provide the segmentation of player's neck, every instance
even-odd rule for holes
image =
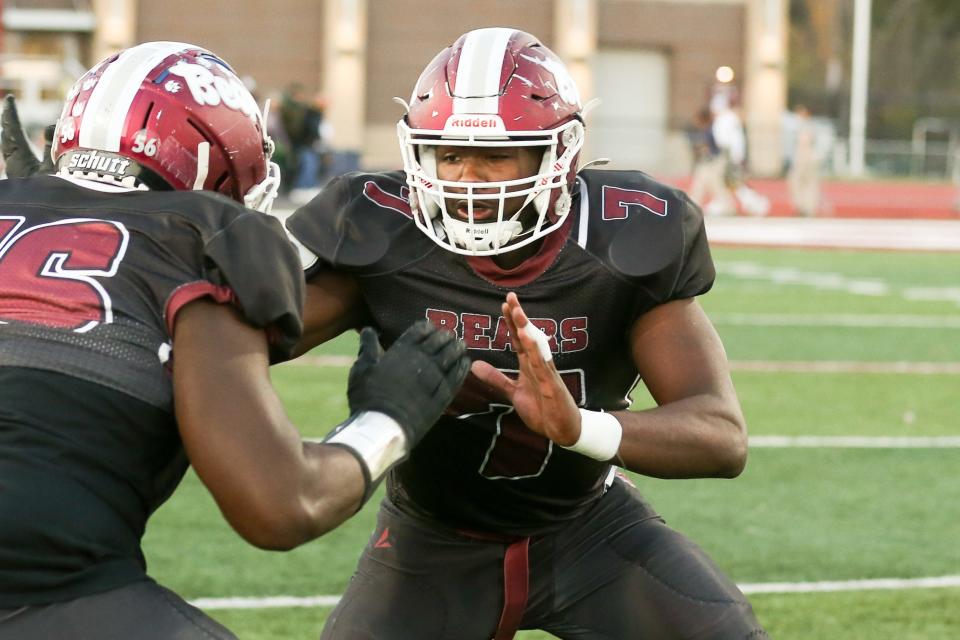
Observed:
[[[491,256],[492,261],[501,269],[506,270],[511,270],[520,266],[523,262],[537,254],[543,243],[542,239],[511,251]]]

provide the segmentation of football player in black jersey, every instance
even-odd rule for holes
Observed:
[[[466,375],[470,363],[458,341],[424,321],[413,324],[384,354],[372,329],[362,331],[360,355],[350,373],[348,392],[351,416],[321,443],[304,442],[286,416],[268,378],[268,364],[288,358],[301,335],[304,285],[300,260],[278,221],[266,214],[279,181],[259,107],[228,65],[209,51],[183,43],[157,42],[137,46],[109,57],[86,73],[69,92],[52,141],[56,175],[46,175],[29,153],[11,101],[4,113],[4,153],[23,174],[40,169],[38,176],[0,181],[0,639],[58,638],[234,638],[229,631],[148,577],[140,544],[148,518],[172,494],[190,462],[231,525],[250,543],[266,549],[290,549],[323,534],[354,514],[392,464],[402,459],[442,412]]]
[[[303,349],[349,326],[371,322],[390,343],[408,322],[425,317],[464,340],[473,361],[473,373],[452,408],[404,462],[391,472],[378,523],[345,594],[324,628],[324,640],[361,638],[506,639],[519,629],[542,629],[562,638],[765,638],[745,596],[699,547],[666,524],[617,468],[662,478],[735,477],[745,468],[747,448],[746,428],[720,339],[695,298],[711,288],[715,275],[700,210],[683,194],[638,171],[606,171],[577,167],[585,131],[577,88],[563,63],[532,35],[511,29],[493,28],[468,32],[434,58],[419,78],[398,128],[405,171],[347,175],[335,180],[287,221],[288,231],[316,257],[308,272]],[[642,380],[659,406],[628,412],[631,391]]]

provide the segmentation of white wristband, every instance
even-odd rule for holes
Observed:
[[[324,442],[344,445],[356,451],[366,464],[373,482],[377,482],[389,469],[392,465],[408,454],[406,437],[400,425],[391,417],[376,411],[363,411],[344,424],[339,429],[324,439]]]
[[[622,427],[617,418],[609,413],[592,411],[581,408],[581,431],[580,436],[576,443],[564,448],[597,460],[604,461],[610,460],[617,455],[622,437]]]

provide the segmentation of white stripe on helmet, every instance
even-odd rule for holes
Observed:
[[[128,49],[121,53],[117,60],[107,66],[88,100],[78,142],[80,147],[115,152],[120,151],[120,141],[127,115],[138,90],[149,72],[170,55],[195,47],[189,44],[174,42],[153,42]]]
[[[472,31],[467,34],[460,56],[457,69],[456,84],[453,91],[454,98],[453,113],[490,114],[498,114],[501,69],[507,45],[515,30],[504,28],[486,28]]]

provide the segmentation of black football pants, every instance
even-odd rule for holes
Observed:
[[[171,591],[151,581],[142,581],[113,590],[68,601],[10,609],[0,609],[0,640],[237,640],[231,632]]]
[[[377,527],[342,600],[327,621],[321,640],[484,640],[510,638],[516,628],[545,630],[561,638],[575,640],[669,639],[756,640],[767,637],[743,594],[696,544],[668,526],[627,482],[618,479],[590,511],[557,532],[518,541],[482,539],[476,535],[455,532],[400,512],[387,499],[381,504]],[[518,557],[529,572],[516,574]]]

